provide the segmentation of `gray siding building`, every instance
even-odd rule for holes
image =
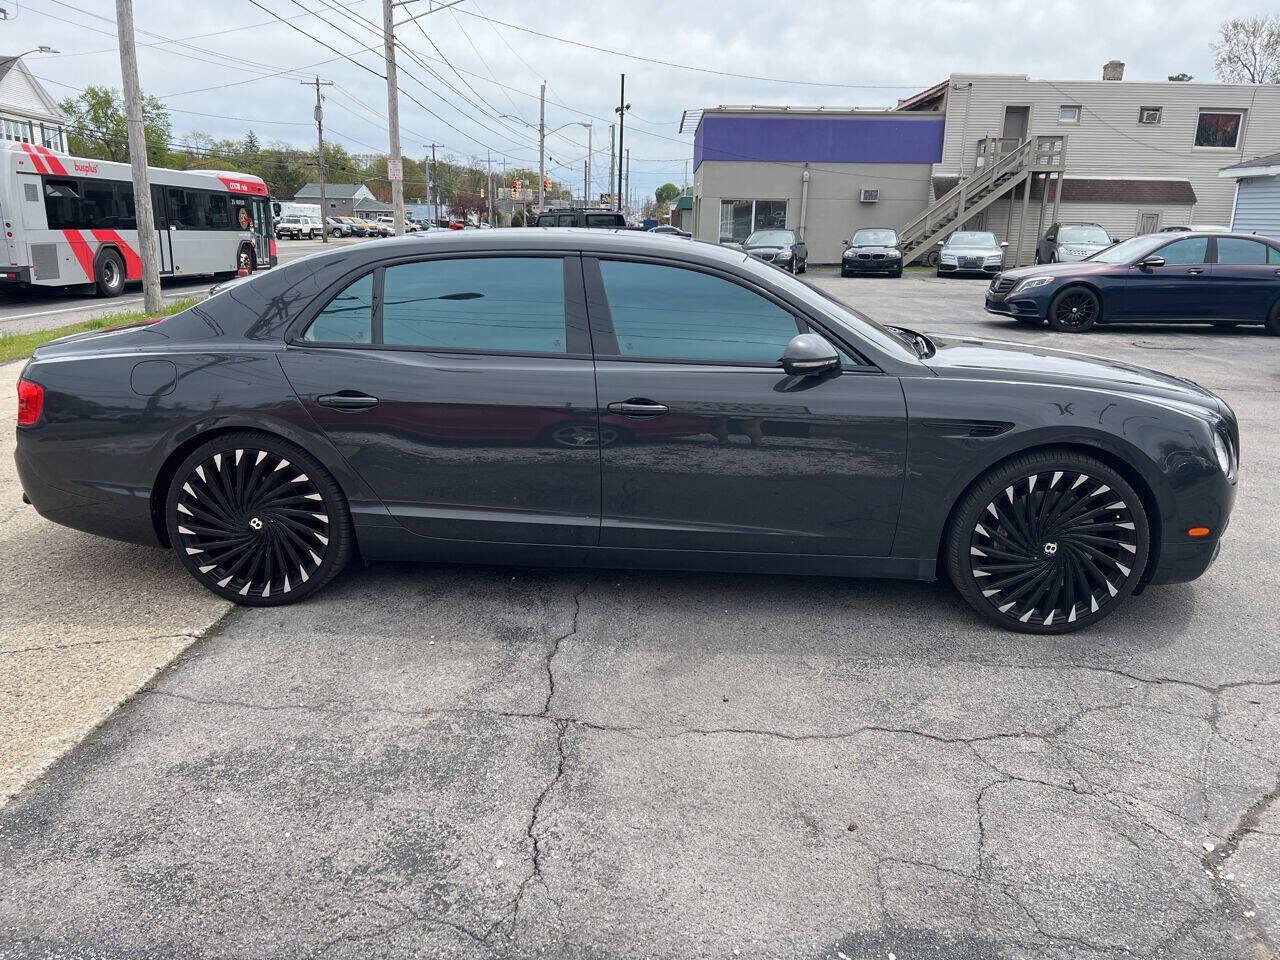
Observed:
[[[336,183],[325,184],[326,216],[351,216],[374,217],[381,214],[393,212],[392,206],[377,200],[364,184]],[[321,199],[319,183],[309,183],[297,192],[293,200],[299,203],[319,204]]]
[[[1222,169],[1220,177],[1234,181],[1236,189],[1230,226],[1235,230],[1280,239],[1280,153],[1274,153]]]
[[[53,98],[30,72],[19,57],[0,57],[0,137],[12,141],[29,143],[66,153],[67,147],[65,128],[68,119]]]

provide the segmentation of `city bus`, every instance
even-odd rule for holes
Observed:
[[[127,282],[142,279],[131,170],[128,164],[71,157],[32,143],[1,142],[0,151],[0,220],[5,226],[7,259],[0,255],[0,285],[61,287],[92,284],[102,296],[119,296]],[[219,275],[275,265],[277,258],[270,199],[264,181],[246,174],[208,170],[176,170],[149,167],[161,276]]]

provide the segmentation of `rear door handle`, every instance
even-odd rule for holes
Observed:
[[[646,419],[662,415],[668,412],[668,406],[643,398],[631,398],[626,401],[609,403],[607,409],[612,413],[618,414],[633,419]]]
[[[1189,268],[1187,271],[1188,274],[1195,275],[1199,275],[1204,272],[1202,268]]]
[[[379,403],[379,399],[373,396],[352,391],[334,394],[322,395],[317,398],[317,403],[323,406],[345,411],[353,412],[371,408]]]

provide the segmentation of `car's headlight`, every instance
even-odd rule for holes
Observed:
[[[788,250],[782,250],[777,253],[775,258],[780,260],[785,259],[790,259],[792,255],[792,252]]]
[[[1052,282],[1054,278],[1050,276],[1044,276],[1040,277],[1033,277],[1022,280],[1014,288],[1013,293],[1023,292],[1043,286]]]
[[[901,256],[901,252],[897,250],[886,251],[885,257],[891,259],[898,258]]]
[[[995,254],[986,256],[985,262],[990,263],[998,263],[1003,261],[1003,254],[999,253]]]
[[[1221,432],[1215,429],[1213,433],[1214,448],[1219,467],[1228,478],[1234,478],[1238,465],[1238,461],[1235,455],[1230,442]]]
[[[842,255],[842,258],[848,259],[849,258],[853,258],[857,255],[854,251],[850,250],[845,250]]]

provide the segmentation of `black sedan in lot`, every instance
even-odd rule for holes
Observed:
[[[39,347],[20,376],[16,459],[24,497],[49,520],[108,537],[170,548],[201,585],[239,604],[269,605],[301,600],[327,584],[353,557],[704,570],[950,580],[973,608],[997,626],[1054,634],[1094,623],[1146,586],[1194,579],[1214,560],[1235,499],[1239,441],[1236,417],[1221,399],[1185,379],[1068,352],[880,326],[799,280],[736,250],[639,232],[494,230],[434,234],[339,248],[257,274],[166,320],[65,338]]]
[[[845,249],[842,254],[840,274],[843,278],[861,274],[883,274],[893,277],[902,277],[902,255],[896,230],[889,228],[861,228],[848,240],[844,241]]]
[[[1270,333],[1280,335],[1280,243],[1260,236],[1201,232],[1164,232],[1136,237],[1106,249],[1078,263],[1042,265],[1007,270],[994,277],[987,291],[985,305],[989,312],[1006,315],[1022,323],[1036,325],[1046,321],[1059,332],[1083,332],[1106,322],[1155,322],[1206,323],[1221,326],[1262,323]]]
[[[767,229],[754,231],[742,245],[741,249],[751,256],[766,262],[773,263],[777,266],[794,274],[807,272],[807,245],[796,231],[787,229]]]

